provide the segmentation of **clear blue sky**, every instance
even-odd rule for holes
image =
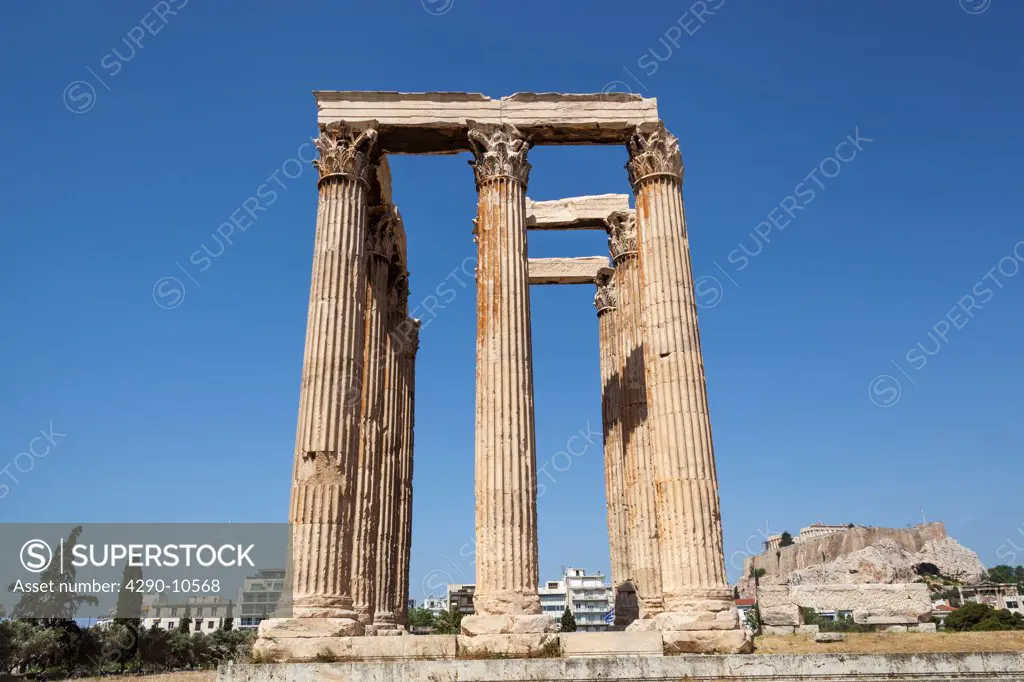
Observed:
[[[312,89],[446,90],[479,92],[632,90],[658,99],[661,115],[682,141],[691,247],[704,302],[701,323],[731,576],[745,547],[757,550],[763,531],[793,530],[816,521],[901,526],[921,520],[921,508],[991,564],[1011,535],[1024,548],[1024,510],[1020,505],[1024,278],[1007,274],[1021,266],[1020,181],[1024,5],[1003,0],[959,0],[765,3],[709,0],[716,13],[696,19],[687,2],[501,2],[490,0],[284,3],[121,0],[102,3],[7,3],[0,23],[2,191],[0,469],[51,424],[61,435],[45,458],[23,459],[0,504],[2,521],[284,521],[287,513],[316,203],[313,169],[290,161],[316,128]],[[453,270],[467,284],[447,306],[427,314],[418,364],[412,595],[423,597],[423,584],[473,580],[473,562],[459,553],[473,539],[474,289],[458,268],[471,254],[475,193],[466,155],[393,159],[395,193],[409,233],[413,302],[423,301]],[[608,571],[601,450],[597,443],[571,463],[556,454],[578,430],[600,425],[597,331],[590,287],[535,289],[533,307],[538,460],[553,474],[539,503],[541,577],[554,578],[563,564]],[[529,194],[537,199],[628,190],[624,148],[535,148]],[[275,171],[283,186],[275,203],[201,272],[189,255],[222,248],[210,235]],[[604,238],[597,233],[530,236],[533,256],[604,254]],[[164,276],[182,280],[185,298],[172,310],[155,304],[153,286]],[[847,163],[826,160],[859,127],[861,150]],[[778,207],[803,190],[792,222]],[[974,295],[970,315],[949,311]],[[757,225],[771,215],[784,229]]]

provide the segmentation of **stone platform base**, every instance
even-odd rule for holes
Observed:
[[[461,622],[462,634],[471,636],[480,635],[519,634],[532,634],[555,633],[557,629],[557,622],[554,616],[548,615],[474,615],[465,616]]]
[[[752,648],[750,635],[745,631],[695,631],[672,633],[648,632],[487,634],[470,636],[443,635],[384,637],[312,636],[288,622],[288,628],[273,623],[260,629],[260,636],[253,648],[254,661],[272,663],[396,660],[510,659],[594,657],[609,656],[658,656],[681,653],[748,653]]]
[[[295,663],[272,665],[226,665],[218,673],[218,682],[318,682],[322,680],[345,682],[594,682],[631,682],[726,681],[833,682],[847,680],[861,682],[898,682],[937,681],[978,682],[996,680],[1024,682],[1024,653],[969,653],[965,654],[896,654],[886,655],[824,654],[796,655],[610,656],[579,658],[462,660],[430,661],[421,660],[332,663]],[[379,641],[400,641],[426,638],[412,636],[403,638],[384,638]]]

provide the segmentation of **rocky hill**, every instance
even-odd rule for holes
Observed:
[[[985,569],[977,555],[946,535],[943,523],[931,523],[908,529],[857,528],[770,551],[747,558],[740,586],[742,593],[753,591],[752,569],[759,568],[765,571],[759,582],[763,585],[863,584],[892,584],[920,581],[922,575],[936,573],[964,584],[974,584],[982,580]]]

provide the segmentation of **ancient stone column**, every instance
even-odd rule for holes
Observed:
[[[649,417],[652,424],[657,517],[661,549],[661,570],[665,612],[654,618],[668,647],[686,651],[750,651],[750,635],[740,628],[734,602],[726,578],[718,492],[705,381],[682,196],[683,166],[677,140],[660,125],[651,133],[636,132],[630,140],[627,169],[637,200],[637,237],[644,324],[644,349]]]
[[[630,578],[627,527],[627,510],[623,464],[620,373],[619,360],[619,327],[616,287],[611,272],[599,274],[596,282],[597,290],[594,301],[598,316],[600,368],[602,387],[602,412],[604,443],[604,459],[612,582],[615,586]]]
[[[608,218],[609,247],[615,271],[619,341],[617,374],[620,378],[622,433],[627,524],[630,578],[635,587],[642,618],[650,618],[663,610],[661,564],[658,523],[656,513],[656,497],[651,424],[649,420],[645,373],[643,317],[641,279],[637,255],[636,218],[631,212],[617,212]]]
[[[478,195],[476,230],[479,257],[477,272],[477,356],[475,483],[476,509],[476,589],[474,600],[476,615],[463,619],[463,632],[470,635],[510,632],[515,619],[536,619],[535,628],[546,629],[538,595],[538,566],[534,415],[530,307],[526,243],[525,194],[530,166],[527,160],[528,143],[513,126],[473,125],[468,132]],[[556,627],[552,616],[549,628]]]
[[[310,301],[301,389],[294,473],[291,496],[293,616],[336,619],[333,634],[362,634],[363,626],[357,622],[350,590],[356,478],[360,444],[361,388],[364,345],[367,274],[365,250],[368,231],[368,191],[377,131],[354,132],[342,127],[328,127],[318,139],[319,200]]]
[[[384,393],[384,425],[380,490],[379,497],[380,522],[378,529],[378,553],[374,628],[377,634],[398,633],[395,610],[397,601],[399,504],[402,482],[400,474],[401,453],[404,436],[402,425],[401,352],[401,324],[406,318],[408,290],[406,274],[402,265],[397,262],[397,255],[392,261],[387,306],[388,330],[386,347]]]
[[[366,264],[367,285],[365,291],[364,346],[361,383],[361,435],[355,485],[354,536],[352,551],[352,598],[359,621],[365,625],[372,623],[376,602],[377,552],[383,435],[383,407],[387,334],[387,312],[388,278],[395,242],[397,213],[393,205],[386,204],[372,208],[366,244]]]
[[[620,344],[619,315],[616,306],[617,293],[612,272],[601,272],[596,280],[597,290],[594,301],[598,316],[600,369],[602,384],[602,411],[604,446],[604,464],[612,580],[615,597],[615,616],[614,629],[622,630],[636,619],[625,592],[635,593],[635,587],[625,584],[631,575],[629,564],[628,509],[624,474],[625,464],[622,438]]]
[[[402,337],[402,343],[399,349],[399,427],[401,435],[397,474],[398,491],[397,504],[398,508],[395,551],[396,579],[396,600],[394,606],[395,620],[403,629],[408,627],[408,608],[412,530],[413,477],[414,469],[415,371],[415,362],[419,344],[420,321],[407,317],[404,326],[406,330]],[[402,312],[407,315],[407,305],[403,305]]]

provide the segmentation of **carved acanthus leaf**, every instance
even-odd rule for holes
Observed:
[[[636,213],[629,211],[618,211],[609,215],[606,221],[606,228],[609,236],[608,241],[613,264],[626,256],[635,255],[637,251]]]
[[[369,186],[376,152],[377,130],[371,127],[357,132],[343,125],[325,127],[315,142],[320,157],[313,162],[320,174],[321,179],[330,175],[346,175],[362,181]]]
[[[600,273],[595,281],[597,288],[594,300],[594,304],[599,314],[616,308],[617,300],[617,292],[611,273]]]
[[[527,160],[527,153],[531,144],[513,125],[471,125],[467,135],[474,159],[470,164],[473,168],[478,187],[485,182],[496,177],[505,176],[513,178],[525,187],[528,181],[529,172],[531,167]]]
[[[669,175],[682,179],[683,167],[678,139],[666,130],[663,123],[659,123],[657,129],[646,135],[637,130],[631,137],[628,144],[630,159],[626,165],[631,183],[636,190],[637,182],[648,176],[657,175]]]

